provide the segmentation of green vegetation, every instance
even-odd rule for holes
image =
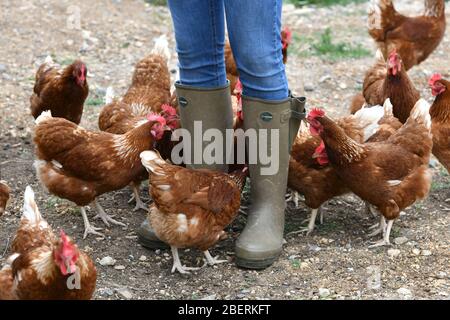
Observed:
[[[91,96],[87,99],[86,104],[88,106],[98,106],[103,105],[104,102],[103,97],[93,96]]]
[[[365,0],[285,0],[286,3],[291,3],[295,5],[296,6],[302,6],[311,5],[322,6],[343,5],[347,5],[351,3],[362,3],[367,1]]]
[[[153,5],[162,6],[166,6],[167,4],[167,0],[145,0],[145,2],[146,2]]]
[[[349,59],[353,58],[357,59],[372,55],[371,52],[365,48],[361,44],[355,45],[357,46],[344,42],[334,43],[331,29],[327,28],[322,34],[318,34],[315,38],[300,36],[294,33],[293,38],[292,51],[301,57],[320,56],[333,61],[341,59]]]
[[[54,197],[55,196],[50,196],[46,201],[45,205],[46,209],[50,209],[55,207],[61,204],[61,202],[60,198]]]

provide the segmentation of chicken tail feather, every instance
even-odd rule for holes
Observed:
[[[156,151],[143,151],[140,155],[141,161],[143,165],[146,169],[148,171],[154,173],[158,175],[158,169],[161,169],[161,166],[167,164]]]
[[[162,35],[154,40],[155,44],[153,50],[152,48],[151,54],[155,54],[159,55],[163,57],[168,61],[170,58],[170,53],[168,41],[166,35]]]
[[[35,123],[36,124],[38,124],[50,118],[52,118],[52,115],[50,110],[48,110],[43,112],[36,118]]]
[[[411,112],[410,115],[409,119],[413,119],[417,122],[419,123],[423,123],[430,131],[431,127],[431,118],[429,113],[430,105],[427,101],[423,99],[419,99],[416,103]]]
[[[43,220],[35,200],[34,192],[30,186],[27,186],[25,192],[24,197],[24,201],[22,219],[27,219],[31,224],[36,225],[37,225]]]

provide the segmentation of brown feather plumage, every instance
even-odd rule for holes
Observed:
[[[412,17],[405,16],[397,12],[391,0],[378,0],[380,10],[373,10],[369,12],[369,33],[376,42],[386,59],[393,49],[397,49],[403,59],[406,71],[424,61],[436,48],[440,43],[444,36],[446,24],[445,13],[445,4],[444,0],[425,0],[425,11],[422,16]]]
[[[50,110],[53,116],[64,118],[79,125],[82,116],[84,103],[89,93],[89,88],[86,80],[82,85],[77,84],[74,74],[75,69],[85,64],[78,60],[64,68],[62,68],[50,63],[45,63],[40,66],[36,74],[34,91],[30,98],[30,103],[31,113],[35,119],[44,111]]]

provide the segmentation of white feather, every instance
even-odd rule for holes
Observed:
[[[152,48],[151,54],[155,54],[160,55],[166,59],[167,61],[169,60],[171,56],[169,48],[168,40],[166,34],[154,39],[155,44],[153,50]]]
[[[31,187],[27,185],[24,196],[24,201],[22,219],[27,219],[31,224],[36,225],[37,225],[41,222],[42,218],[40,214],[39,210],[35,201],[34,193]]]
[[[372,106],[374,107],[363,108],[357,111],[353,116],[358,120],[359,124],[363,127],[364,137],[364,142],[368,139],[377,131],[379,126],[378,122],[384,115],[384,108],[381,106]]]
[[[393,106],[391,102],[390,98],[387,98],[384,103],[383,105],[384,113],[385,116],[393,116]]]
[[[385,59],[381,50],[379,49],[377,49],[376,54],[375,56],[376,60],[380,60],[384,62],[385,60]]]
[[[155,152],[153,151],[142,151],[140,155],[141,161],[143,165],[147,170],[152,172],[155,173],[155,171],[162,165],[167,163]]]
[[[410,118],[423,123],[428,129],[431,129],[431,118],[429,113],[430,105],[427,101],[423,99],[419,99],[416,103],[411,112],[410,117]]]
[[[109,104],[112,103],[115,97],[115,93],[113,88],[114,87],[111,86],[107,87],[104,99],[105,104]]]
[[[35,123],[36,124],[38,124],[50,118],[52,118],[52,115],[50,110],[48,110],[43,112],[36,118]]]
[[[402,181],[400,180],[388,180],[387,182],[388,186],[395,186],[399,185]]]
[[[54,62],[51,56],[49,55],[45,58],[44,63],[49,64],[54,64]]]

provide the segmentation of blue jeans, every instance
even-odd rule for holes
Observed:
[[[227,25],[230,42],[243,87],[243,95],[268,100],[282,100],[288,97],[288,84],[282,59],[281,28],[281,16],[282,0],[168,0],[174,26],[180,72],[180,80],[181,84],[207,88],[224,86],[226,82],[226,75],[224,59],[225,21],[226,16]]]

